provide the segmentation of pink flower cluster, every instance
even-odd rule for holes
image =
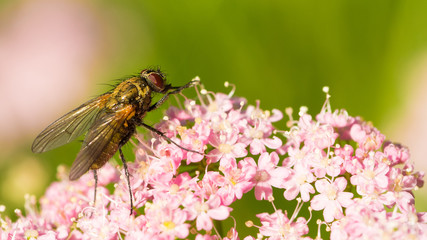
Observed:
[[[284,117],[279,110],[266,111],[261,109],[259,100],[255,106],[247,105],[246,99],[233,97],[234,89],[228,94],[208,92],[204,88],[199,92],[196,86],[199,103],[185,98],[184,108],[171,107],[167,110],[165,118],[156,127],[181,146],[204,154],[186,151],[156,136],[149,142],[142,140],[143,136],[137,136],[139,142],[135,151],[136,161],[128,163],[134,208],[133,214],[129,215],[130,211],[129,192],[123,171],[108,164],[99,171],[99,183],[97,191],[97,202],[93,206],[94,183],[92,174],[87,174],[77,181],[69,182],[64,172],[60,171],[60,181],[52,184],[40,201],[39,211],[34,197],[28,197],[25,205],[26,215],[17,210],[18,220],[13,222],[8,218],[0,218],[0,239],[195,239],[199,240],[222,239],[311,239],[315,238],[348,239],[411,239],[427,237],[427,214],[415,212],[413,191],[423,186],[423,173],[415,171],[409,159],[409,150],[401,145],[383,141],[386,137],[370,124],[356,117],[351,117],[344,110],[331,112],[328,97],[325,105],[315,119],[308,115],[306,107],[299,110],[299,120],[293,120],[291,111],[287,109],[289,131],[278,131],[271,125]],[[246,222],[247,227],[258,227],[258,236],[241,236],[244,230],[233,227],[222,232],[217,229],[217,223],[233,216],[230,205],[240,199],[252,189],[257,200],[269,200],[275,211],[259,213],[251,219],[233,219]],[[274,205],[273,189],[282,189],[285,200],[297,200],[298,204],[289,217],[287,209]],[[315,219],[319,228],[309,229],[308,222],[314,220],[308,216],[301,216],[300,211],[303,207],[316,211],[322,211],[323,219]],[[324,224],[326,231],[318,231]]]

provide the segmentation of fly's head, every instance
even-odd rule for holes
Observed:
[[[165,93],[169,90],[171,86],[170,84],[166,84],[166,78],[162,72],[160,70],[144,69],[143,71],[142,69],[140,76],[146,81],[149,86],[154,92],[161,93]]]

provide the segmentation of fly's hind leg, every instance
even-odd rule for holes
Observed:
[[[139,124],[151,131],[155,133],[161,137],[165,139],[178,147],[186,151],[193,152],[201,155],[205,155],[203,153],[193,150],[180,146],[179,144],[175,142],[164,134],[164,133],[160,131],[155,128],[148,125],[142,122]]]
[[[98,178],[97,171],[95,170],[93,170],[93,173],[95,182],[94,195],[94,199],[93,204],[95,207],[97,192]]]
[[[129,173],[127,164],[122,151],[120,147],[119,150],[119,154],[124,167],[126,179],[127,179],[128,188],[129,192],[130,200],[130,215],[132,215],[133,211],[133,200],[131,187],[130,182],[130,175]]]

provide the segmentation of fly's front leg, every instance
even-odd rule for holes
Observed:
[[[174,90],[169,92],[168,92],[157,102],[148,108],[148,112],[156,109],[160,106],[166,101],[169,96],[169,95],[176,94],[180,92],[184,89],[188,88],[194,85],[195,84],[199,83],[199,80],[193,80],[191,81],[185,85],[180,87],[172,87],[168,88]]]

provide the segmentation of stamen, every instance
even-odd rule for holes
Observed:
[[[287,107],[286,109],[285,107],[285,112],[289,117],[292,121],[293,118],[292,115],[293,111],[293,108],[291,107]]]
[[[329,93],[329,87],[325,86],[322,89],[322,91],[326,93],[326,98],[321,110],[321,113],[330,112],[332,112],[330,102],[329,100],[331,96]]]
[[[221,236],[215,226],[215,225],[214,223],[213,228],[214,229],[216,236],[219,238],[217,239],[222,239]]]
[[[225,87],[227,87],[231,86],[232,88],[232,89],[228,95],[229,99],[230,98],[234,95],[236,88],[237,87],[233,84],[230,84],[227,80],[224,84]]]
[[[188,111],[192,114],[190,115],[194,115],[193,112],[193,108],[196,104],[197,103],[193,100],[188,101],[190,102],[186,101],[185,107],[186,106],[187,111]]]
[[[328,93],[329,91],[329,87],[328,86],[324,86],[322,89],[322,90],[324,93]]]
[[[242,111],[243,107],[245,104],[245,102],[244,101],[240,101],[239,106],[240,104],[240,108],[238,110],[240,113]]]
[[[301,105],[300,110],[298,114],[300,116],[302,116],[308,112],[308,107],[304,106],[302,106]]]
[[[23,219],[22,211],[19,209],[15,209],[14,212],[18,217],[22,217]]]
[[[190,232],[192,235],[196,235],[198,232],[193,226],[191,229],[190,227]]]
[[[315,239],[322,239],[321,236],[321,228],[320,230],[322,224],[323,226],[324,222],[323,222],[319,219],[315,222],[318,224],[318,231],[317,235]]]
[[[198,88],[197,85],[193,86],[195,87],[196,93],[202,106],[205,107],[206,107],[206,105],[201,95],[204,95],[203,91],[204,93],[206,90],[202,88],[202,85],[201,88],[200,93]]]
[[[24,195],[25,200],[24,205],[24,207],[27,213],[27,215],[33,215],[33,216],[37,214],[36,211],[36,207],[37,201],[35,196],[27,193],[27,194]]]
[[[289,118],[290,119],[286,122],[286,126],[289,128],[295,123],[296,123],[293,118],[292,113],[293,115],[293,111],[292,107],[288,107],[286,108],[285,109],[285,113]]]
[[[311,206],[308,207],[309,213],[310,215],[308,221],[307,219],[307,223],[310,222],[313,215],[312,214],[312,210],[313,210]]]
[[[254,226],[254,223],[251,221],[249,220],[245,222],[246,227],[250,227],[249,228]]]
[[[297,200],[297,204],[295,208],[295,210],[292,215],[290,219],[289,220],[290,223],[293,222],[294,218],[295,220],[296,218],[304,203],[303,203],[301,198],[299,197],[295,200]]]

